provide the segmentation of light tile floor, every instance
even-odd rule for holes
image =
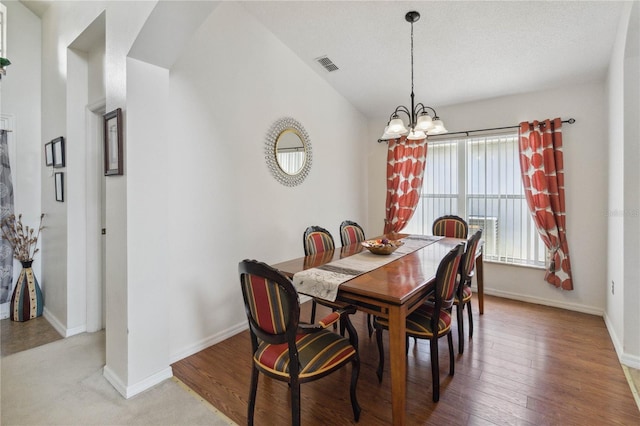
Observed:
[[[63,338],[50,324],[43,316],[23,322],[18,322],[7,319],[0,321],[0,358],[9,355],[49,343]]]

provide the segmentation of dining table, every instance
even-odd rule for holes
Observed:
[[[393,425],[406,425],[406,376],[407,372],[406,355],[406,317],[423,303],[434,288],[437,269],[443,257],[453,248],[466,239],[439,237],[430,237],[425,245],[413,251],[399,255],[392,253],[388,262],[377,268],[355,276],[339,285],[335,302],[352,305],[361,311],[388,319],[389,336],[392,412]],[[271,265],[276,269],[291,278],[296,274],[309,269],[322,267],[348,257],[365,252],[366,256],[378,256],[367,252],[361,242]],[[480,313],[483,313],[483,281],[482,244],[476,256],[476,275],[480,305]],[[387,237],[398,240],[425,237],[406,234],[396,234]]]

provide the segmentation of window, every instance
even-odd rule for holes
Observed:
[[[484,252],[485,260],[521,265],[544,266],[546,257],[545,247],[540,238],[530,215],[524,193],[520,171],[517,132],[511,134],[476,136],[442,140],[429,141],[427,160],[422,196],[414,215],[404,232],[430,234],[433,221],[442,215],[456,214],[468,221],[470,235],[479,228],[483,228]]]

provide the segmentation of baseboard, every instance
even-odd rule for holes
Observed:
[[[246,321],[243,322],[220,332],[201,340],[198,342],[185,348],[178,352],[170,356],[170,363],[174,363],[209,347],[235,335],[249,328]]]
[[[484,288],[484,294],[489,295],[536,304],[564,309],[578,312],[600,316],[603,316],[604,311],[600,308],[572,303],[561,302],[556,300],[552,300],[524,295],[516,293],[507,292],[499,290]],[[473,291],[478,291],[475,287]]]
[[[45,306],[43,309],[43,315],[53,327],[61,336],[66,337],[70,337],[87,331],[86,324],[81,326],[68,329],[52,313]]]
[[[628,353],[623,353],[620,357],[620,362],[628,367],[636,369],[640,369],[640,356],[627,354]]]
[[[43,315],[45,318],[61,336],[66,337],[66,327],[48,310],[46,306],[43,309]]]
[[[619,359],[621,359],[621,355],[623,352],[623,347],[613,326],[608,316],[605,311],[603,316],[607,329]]]
[[[629,367],[637,369],[640,369],[640,356],[632,355],[625,353],[624,348],[608,316],[605,311],[605,313],[603,316],[609,334],[619,359],[620,363]]]
[[[169,378],[173,377],[172,368],[169,366],[161,371],[131,386],[126,387],[126,391],[125,398],[130,398],[160,383]]]
[[[107,364],[103,368],[103,375],[108,382],[125,398],[127,398],[126,386]]]
[[[160,383],[169,378],[173,377],[172,369],[170,366],[155,374],[131,386],[126,386],[114,372],[106,365],[103,369],[103,375],[116,390],[126,399],[128,399]]]

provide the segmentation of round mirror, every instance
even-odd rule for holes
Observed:
[[[311,144],[308,135],[303,126],[293,118],[287,117],[278,120],[273,124],[268,133],[265,144],[265,152],[267,164],[272,174],[278,181],[287,186],[295,186],[300,184],[306,177],[309,172],[311,165]]]
[[[284,172],[290,175],[294,175],[300,172],[304,166],[306,159],[306,154],[302,138],[295,129],[285,129],[278,137],[276,143],[276,159],[279,166]]]

